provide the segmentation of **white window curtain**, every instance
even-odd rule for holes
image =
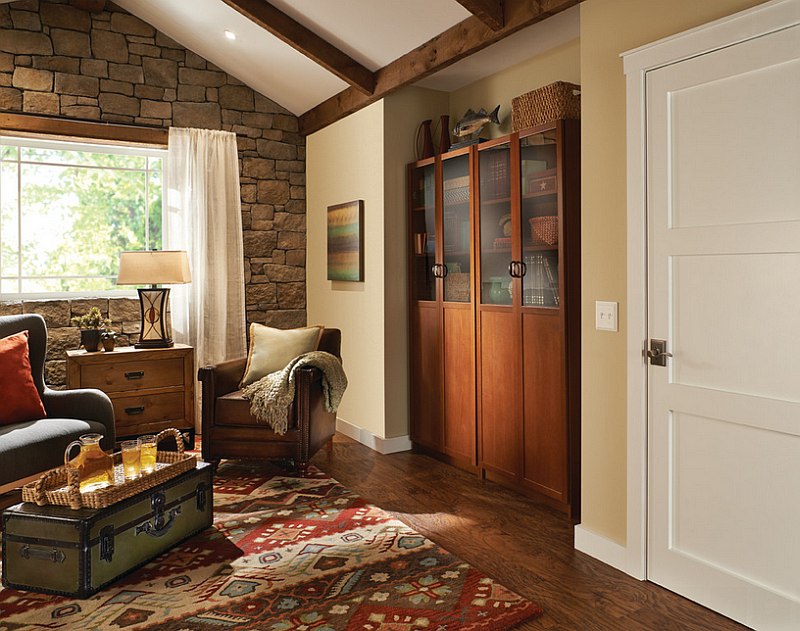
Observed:
[[[193,282],[172,288],[171,308],[174,340],[194,346],[196,366],[203,366],[246,355],[243,254],[240,189],[236,137],[234,133],[202,129],[170,128],[165,188],[167,212],[164,234],[165,249],[187,250]]]

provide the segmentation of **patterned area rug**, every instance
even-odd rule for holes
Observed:
[[[503,630],[543,613],[537,606],[500,585],[317,470],[303,480],[250,465],[223,462],[215,481],[215,527],[193,538],[85,601],[0,589],[0,631],[31,629],[93,629],[181,631],[334,631],[338,630],[407,631]]]

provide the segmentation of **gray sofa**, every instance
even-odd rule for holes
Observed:
[[[47,331],[44,319],[38,313],[0,317],[0,338],[25,330],[29,330],[29,354],[33,377],[47,414],[47,418],[8,425],[0,425],[0,493],[12,488],[19,482],[64,463],[64,450],[70,442],[87,433],[99,433],[105,436],[100,446],[107,451],[113,448],[115,437],[114,413],[111,402],[106,394],[98,390],[76,390],[58,391],[52,390],[45,385],[43,377],[47,340]],[[0,384],[0,400],[2,396],[2,384]]]

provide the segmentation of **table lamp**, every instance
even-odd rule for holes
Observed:
[[[127,251],[120,254],[119,274],[117,280],[117,285],[150,285],[150,288],[138,288],[141,313],[141,328],[139,342],[135,344],[135,348],[166,348],[174,345],[171,335],[171,324],[168,317],[170,288],[158,287],[159,284],[183,284],[191,282],[187,253],[183,251]]]

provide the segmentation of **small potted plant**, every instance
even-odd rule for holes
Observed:
[[[82,316],[78,316],[71,318],[71,323],[81,329],[81,344],[87,352],[94,352],[99,351],[103,333],[112,322],[108,319],[103,317],[100,311],[97,307],[92,307],[87,313]]]

